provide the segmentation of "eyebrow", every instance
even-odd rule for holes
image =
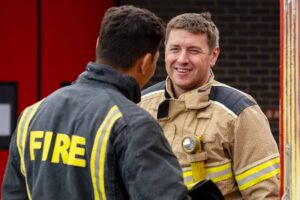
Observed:
[[[187,49],[197,49],[201,51],[204,51],[201,47],[192,45],[190,46],[188,46]],[[180,45],[176,44],[171,44],[170,43],[169,48],[176,47],[180,47]]]
[[[171,44],[173,43],[169,44],[169,46],[181,46],[179,44],[175,43]],[[200,46],[192,45],[190,47],[189,45],[189,49],[191,47],[198,48],[202,48]]]

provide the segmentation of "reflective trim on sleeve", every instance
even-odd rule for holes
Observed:
[[[17,131],[17,139],[16,141],[18,150],[20,157],[20,168],[21,172],[25,179],[26,185],[27,193],[29,200],[31,200],[31,196],[27,180],[26,170],[24,154],[25,154],[25,148],[28,131],[29,124],[39,106],[43,100],[42,100],[25,109],[18,124]]]
[[[231,169],[231,164],[229,161],[228,163],[214,167],[212,167],[206,168],[207,177],[211,179],[213,182],[217,182],[225,180],[230,178],[233,177],[232,168]]]
[[[192,184],[193,182],[192,171],[191,167],[187,167],[182,169],[183,173],[184,184],[187,185]]]
[[[206,177],[211,179],[213,182],[217,182],[228,179],[233,177],[233,175],[230,162],[228,162],[228,163],[213,167],[210,167],[206,168]],[[183,173],[184,182],[188,187],[193,184],[194,184],[192,175],[192,171],[191,167],[187,167],[182,169]]]
[[[272,177],[280,173],[279,158],[277,157],[254,167],[244,172],[237,175],[236,176],[236,180],[238,184],[239,190],[244,190],[254,185]]]
[[[110,110],[102,123],[99,128],[96,134],[93,147],[92,149],[91,158],[91,173],[94,192],[94,196],[95,200],[106,200],[105,188],[104,177],[104,167],[106,159],[106,152],[107,142],[112,128],[115,123],[118,119],[122,117],[122,113],[119,110],[117,106],[113,106]]]

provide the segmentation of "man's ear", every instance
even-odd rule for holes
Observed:
[[[152,60],[152,54],[150,53],[148,53],[144,55],[140,61],[141,61],[140,65],[140,69],[142,74],[145,75],[147,74],[149,70],[151,70],[153,58]]]
[[[135,78],[139,84],[140,88],[144,87],[145,83],[149,80],[149,76],[153,74],[151,73],[152,65],[152,57],[151,53],[147,53],[140,57],[135,63],[126,73],[131,76]]]
[[[214,65],[215,65],[218,58],[220,52],[220,48],[218,47],[217,47],[213,50],[212,55],[210,62],[210,67],[214,67]]]

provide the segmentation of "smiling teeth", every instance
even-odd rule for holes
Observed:
[[[191,70],[183,68],[176,68],[177,71],[181,73],[183,73],[191,71]]]

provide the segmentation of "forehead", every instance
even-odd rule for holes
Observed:
[[[190,44],[196,44],[200,45],[200,44],[204,45],[207,44],[207,37],[205,33],[200,33],[202,32],[197,33],[193,33],[187,30],[181,29],[172,29],[169,34],[168,39],[166,42],[167,45],[171,45]]]

